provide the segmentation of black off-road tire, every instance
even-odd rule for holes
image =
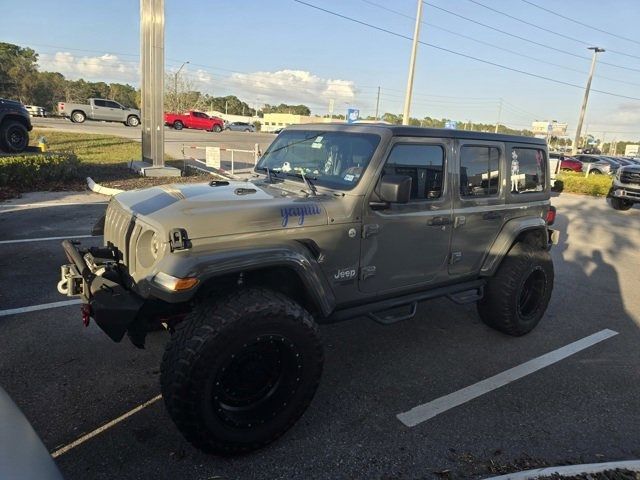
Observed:
[[[24,151],[28,145],[29,141],[29,136],[28,131],[22,123],[15,121],[7,120],[0,125],[0,149],[10,153],[18,153]]]
[[[225,455],[233,455],[248,452],[265,446],[285,433],[304,412],[312,400],[320,380],[323,363],[323,350],[313,318],[305,309],[284,295],[270,290],[254,288],[236,291],[217,300],[211,299],[200,301],[186,319],[178,325],[164,353],[161,371],[161,389],[168,412],[178,428],[188,441],[204,452]]]
[[[173,128],[176,130],[182,130],[184,126],[182,122],[180,121],[175,121],[173,124]]]
[[[516,243],[504,258],[495,275],[490,279],[485,287],[484,297],[477,304],[479,313],[483,321],[491,327],[511,336],[521,336],[527,334],[538,324],[545,312],[551,296],[554,280],[554,267],[549,252],[539,247],[524,243]]]
[[[616,210],[624,211],[628,210],[633,206],[633,202],[631,202],[627,200],[621,198],[611,197],[611,203],[612,207]]]

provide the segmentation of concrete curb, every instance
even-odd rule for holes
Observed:
[[[585,474],[593,474],[609,470],[624,469],[636,472],[640,472],[640,460],[632,460],[628,461],[623,461],[574,465],[542,468],[525,471],[517,472],[510,474],[494,477],[489,477],[484,480],[521,480],[536,479],[540,477],[550,476],[555,474],[565,476]]]
[[[89,177],[86,178],[89,189],[97,193],[109,196],[112,196],[123,192],[123,190],[105,187],[95,182]]]

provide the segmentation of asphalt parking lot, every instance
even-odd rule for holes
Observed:
[[[506,468],[640,458],[640,301],[638,275],[640,268],[640,207],[617,213],[602,199],[564,195],[551,199],[558,209],[557,228],[561,230],[561,243],[553,251],[556,274],[555,290],[545,318],[534,332],[522,338],[507,337],[482,325],[473,305],[459,306],[442,299],[422,304],[415,319],[385,327],[363,319],[322,327],[326,358],[323,381],[307,413],[283,438],[257,453],[229,459],[205,456],[186,443],[170,420],[161,401],[154,402],[55,458],[66,479],[130,479],[153,478],[209,479],[373,478],[396,479],[439,478],[482,478]],[[105,198],[93,194],[24,197],[0,207],[0,383],[23,410],[51,453],[157,396],[160,359],[167,332],[150,334],[145,351],[126,343],[115,344],[94,325],[83,328],[78,305],[47,305],[67,299],[56,292],[60,264],[66,263],[58,237],[85,236],[106,207]],[[607,329],[613,331],[605,338],[543,368],[452,408],[458,391]],[[400,421],[396,415],[445,397],[445,408],[439,414],[410,428]],[[82,238],[83,243],[98,244],[101,238]]]

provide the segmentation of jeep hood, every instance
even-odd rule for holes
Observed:
[[[173,228],[184,228],[191,239],[282,229],[292,229],[307,226],[327,225],[328,221],[327,213],[319,197],[300,195],[266,185],[257,185],[250,182],[221,182],[217,186],[206,183],[198,184],[174,184],[120,193],[112,200],[144,222],[158,231],[166,233]]]

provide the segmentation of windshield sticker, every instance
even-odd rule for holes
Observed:
[[[351,174],[348,174],[344,176],[344,180],[350,182],[351,182],[355,179],[355,175]]]
[[[297,224],[300,226],[304,225],[305,217],[310,216],[321,215],[321,210],[318,204],[310,204],[304,206],[281,208],[282,224],[283,227],[287,227],[289,223],[289,218],[298,218]]]
[[[323,138],[322,136],[318,136],[314,141],[311,146],[311,148],[318,149],[322,148],[322,142]]]

